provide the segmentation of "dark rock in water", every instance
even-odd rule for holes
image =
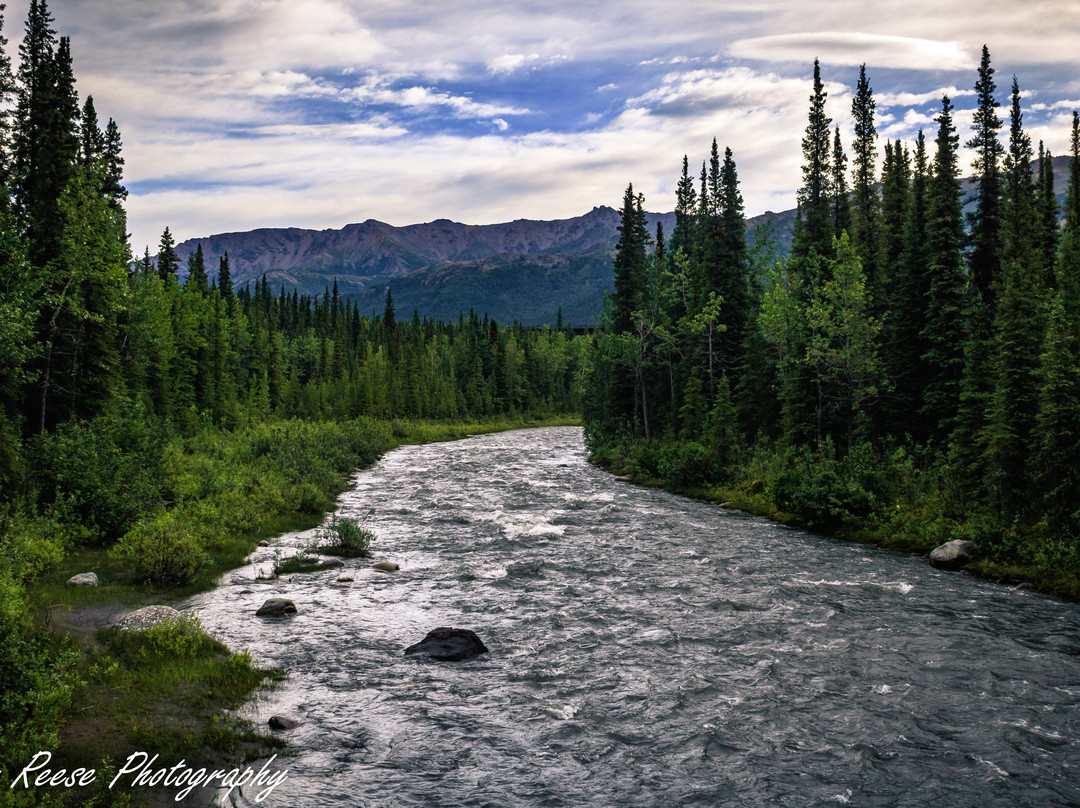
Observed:
[[[261,547],[266,547],[270,546],[270,542],[267,540],[262,540],[258,542],[258,546]]]
[[[280,715],[273,715],[268,721],[268,726],[274,730],[288,730],[293,729],[299,726],[301,722],[295,719]]]
[[[258,616],[282,616],[296,614],[297,610],[295,604],[290,600],[283,598],[272,598],[265,601],[255,614]]]
[[[344,562],[339,559],[327,559],[320,562],[317,569],[335,569],[345,567]]]
[[[480,654],[488,652],[487,648],[474,632],[463,629],[440,627],[428,633],[424,640],[405,649],[405,655],[424,654],[436,660],[445,661],[455,661],[467,659]]]
[[[952,540],[934,549],[931,553],[929,559],[931,566],[942,569],[953,570],[960,569],[969,563],[975,560],[975,548],[973,542],[962,540]]]

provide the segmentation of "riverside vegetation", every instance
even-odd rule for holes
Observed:
[[[221,572],[241,564],[260,538],[290,526],[316,526],[342,489],[346,475],[402,442],[439,440],[534,423],[567,423],[579,409],[585,343],[566,330],[509,327],[471,313],[454,323],[397,319],[389,292],[381,316],[367,317],[332,290],[317,298],[272,293],[264,279],[251,288],[233,289],[227,256],[210,278],[197,250],[182,283],[170,231],[164,231],[156,261],[132,262],[126,238],[121,137],[113,120],[102,131],[92,99],[78,100],[68,38],[57,38],[46,0],[31,0],[17,72],[0,46],[0,108],[13,110],[0,121],[0,567],[0,757],[5,780],[0,806],[127,804],[147,796],[101,790],[10,789],[6,786],[40,749],[54,751],[54,766],[88,765],[106,771],[137,748],[214,764],[267,752],[278,743],[220,715],[276,673],[258,669],[246,654],[232,654],[193,625],[167,626],[142,633],[91,630],[118,607],[178,598],[212,586]],[[97,588],[66,587],[68,576],[92,569],[100,576]],[[338,532],[339,553],[359,553],[364,536]]]
[[[1018,81],[1013,79],[1007,146],[1000,141],[994,70],[985,47],[975,86],[975,199],[963,199],[952,102],[942,98],[934,144],[887,142],[879,177],[873,95],[864,65],[852,104],[854,128],[850,179],[840,129],[825,114],[826,93],[815,61],[793,248],[784,258],[762,229],[746,244],[742,202],[732,150],[721,156],[715,140],[697,186],[685,158],[677,190],[676,224],[669,241],[645,231],[642,197],[626,189],[615,266],[615,289],[603,331],[594,342],[585,407],[586,442],[597,460],[625,473],[823,531],[922,553],[949,539],[969,539],[980,553],[973,571],[1077,599],[1080,594],[1080,121],[1073,115],[1068,189],[1063,212],[1055,195],[1051,156],[1040,142],[1037,160],[1024,126]]]

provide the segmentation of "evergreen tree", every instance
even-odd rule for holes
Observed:
[[[1035,190],[1031,171],[1032,149],[1029,136],[1023,131],[1018,82],[1013,78],[1009,151],[1005,159],[1006,174],[1004,215],[1002,225],[1003,246],[1002,251],[1003,287],[999,295],[994,325],[996,330],[995,367],[996,384],[990,394],[992,404],[987,425],[988,465],[988,486],[995,496],[1005,525],[1024,513],[1032,500],[1033,474],[1028,463],[1039,400],[1038,365],[1032,359],[1041,354],[1044,337],[1042,291],[1036,236],[1038,231]]]
[[[98,119],[94,105],[92,96],[88,96],[83,106],[80,127],[80,149],[79,158],[83,165],[95,164],[103,158],[105,153],[105,134],[99,129]]]
[[[37,268],[58,257],[63,223],[59,208],[59,199],[70,178],[78,154],[77,119],[79,114],[77,97],[74,88],[69,41],[65,38],[57,42],[45,0],[32,0],[20,53],[21,58],[17,84],[16,124],[13,148],[14,196],[17,217],[28,238],[30,261]]]
[[[803,184],[798,193],[798,205],[799,215],[796,224],[792,253],[797,259],[805,259],[813,251],[820,255],[827,255],[831,249],[833,234],[831,215],[830,129],[832,121],[825,113],[827,94],[821,81],[819,60],[815,59],[813,73],[813,92],[810,98],[810,107],[808,122],[802,142],[803,160]]]
[[[851,229],[851,212],[846,180],[847,159],[842,146],[839,127],[836,126],[834,136],[832,158],[832,178],[831,183],[833,232],[835,237],[839,238],[841,234]]]
[[[646,275],[646,249],[648,237],[642,196],[634,194],[632,184],[627,187],[624,196],[619,229],[620,237],[617,243],[614,264],[614,293],[612,297],[612,319],[611,324],[613,332],[628,332],[633,330],[633,313],[641,307]]]
[[[988,48],[984,45],[975,89],[978,103],[973,119],[974,136],[965,144],[977,153],[973,165],[977,175],[976,211],[969,215],[969,227],[971,234],[970,272],[975,288],[985,305],[992,306],[1000,271],[999,251],[1001,246],[1000,219],[1001,184],[999,166],[1003,151],[997,135],[1002,123],[996,112],[999,105],[994,96],[996,89]]]
[[[939,440],[944,439],[952,429],[956,418],[964,367],[965,319],[965,279],[961,256],[962,234],[960,184],[957,163],[958,139],[952,116],[953,107],[947,95],[942,98],[942,111],[936,120],[939,124],[933,168],[927,189],[926,256],[930,284],[926,318],[921,334],[928,348],[922,357],[928,372],[924,389],[922,412],[930,435]]]
[[[1042,268],[1042,284],[1049,289],[1055,285],[1055,265],[1059,240],[1059,208],[1054,191],[1054,177],[1051,153],[1040,140],[1038,152],[1038,182],[1036,191],[1039,217],[1038,240],[1039,262]]]
[[[164,281],[171,279],[176,280],[180,264],[180,260],[175,250],[175,243],[169,228],[166,227],[161,237],[156,266],[159,277]]]
[[[875,307],[881,307],[882,284],[876,253],[881,241],[878,234],[879,214],[879,201],[875,182],[876,170],[876,143],[877,135],[875,120],[876,103],[863,64],[860,69],[856,92],[852,102],[852,113],[855,137],[852,147],[853,157],[852,214],[851,237],[870,283],[871,296]],[[885,257],[881,263],[887,267],[891,265]]]
[[[231,269],[227,250],[219,259],[219,267],[217,283],[217,288],[222,297],[229,301],[233,299],[233,284],[231,278]]]
[[[128,195],[126,188],[122,185],[124,160],[121,154],[122,143],[119,129],[115,121],[110,118],[105,131],[104,140],[105,181],[103,191],[113,207],[119,211],[122,210],[122,206]]]
[[[201,243],[199,243],[195,251],[188,257],[188,274],[186,285],[187,290],[201,294],[206,294],[208,291],[208,283],[204,255]]]
[[[928,212],[928,167],[925,139],[920,129],[916,143],[906,220],[903,224],[901,253],[896,260],[897,276],[890,295],[892,303],[888,323],[890,338],[888,372],[893,383],[892,412],[890,428],[897,435],[909,434],[920,443],[928,438],[926,418],[920,416],[926,381],[931,372],[923,358],[931,348],[922,331],[928,319],[927,310],[930,297],[931,279],[928,269],[926,235]],[[883,215],[883,222],[890,222],[891,214]],[[891,229],[893,225],[886,223],[882,229]]]

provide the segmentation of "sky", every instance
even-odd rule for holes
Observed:
[[[684,153],[696,176],[713,140],[733,150],[748,215],[794,208],[815,56],[829,94],[827,108],[850,152],[852,96],[860,64],[865,64],[877,104],[879,156],[887,139],[913,140],[920,128],[932,142],[943,92],[953,97],[962,141],[967,139],[981,46],[989,47],[1004,118],[1014,73],[1019,78],[1026,129],[1056,155],[1067,154],[1072,111],[1080,106],[1080,2],[893,0],[668,0],[475,0],[49,0],[58,36],[70,36],[79,96],[92,95],[101,123],[115,118],[123,137],[130,237],[135,254],[155,250],[166,225],[177,240],[262,227],[337,228],[372,218],[400,226],[442,218],[473,224],[576,217],[599,205],[619,206],[628,182],[646,197],[646,210],[671,211]],[[29,0],[8,0],[4,32],[16,59]]]

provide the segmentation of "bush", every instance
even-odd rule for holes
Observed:
[[[110,556],[126,567],[128,573],[134,581],[162,587],[181,586],[191,583],[211,562],[199,538],[170,513],[160,515],[139,524],[123,537],[110,552]]]
[[[724,470],[715,455],[698,443],[687,443],[672,446],[659,463],[659,472],[668,483],[679,488],[700,487],[718,482],[725,477]]]
[[[164,441],[158,430],[149,423],[138,408],[128,407],[113,414],[82,422],[66,422],[51,434],[36,436],[30,441],[28,466],[39,509],[52,514],[60,521],[83,526],[89,539],[111,539],[126,533],[137,519],[161,505],[165,476],[164,461]]]
[[[355,519],[334,515],[327,524],[320,532],[317,550],[320,552],[348,557],[363,557],[368,555],[371,542],[375,539],[374,533],[363,527],[361,522]]]
[[[879,499],[865,487],[865,464],[856,464],[850,460],[843,462],[833,459],[831,444],[827,443],[815,453],[805,451],[791,458],[786,468],[772,483],[771,491],[773,500],[781,510],[796,515],[807,527],[826,530],[842,527],[862,526],[879,508]]]

